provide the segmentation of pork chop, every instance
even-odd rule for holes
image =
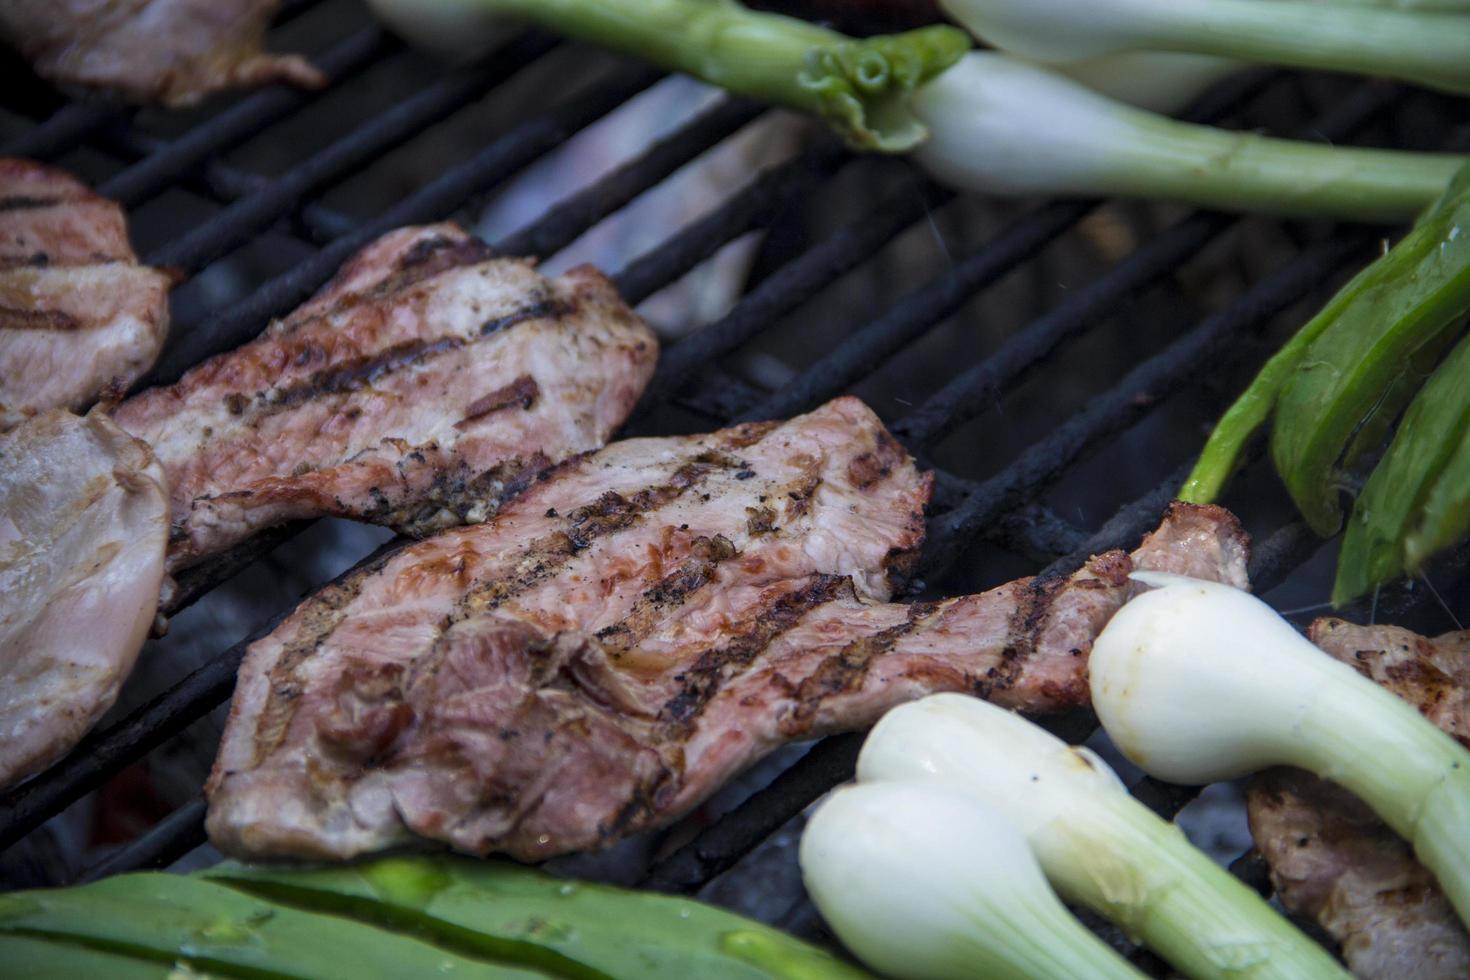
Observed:
[[[706,436],[629,440],[563,464],[485,524],[445,532],[380,560],[309,600],[246,655],[224,740],[208,787],[210,839],[229,853],[262,857],[342,858],[388,847],[437,841],[474,854],[502,850],[526,861],[607,844],[625,834],[667,823],[698,804],[734,774],[782,743],[868,726],[890,706],[938,690],[973,691],[1014,706],[1048,711],[1086,701],[1085,659],[1093,636],[1128,594],[1134,561],[1120,551],[1098,556],[1067,580],[1017,582],[967,599],[907,605],[887,601],[921,544],[930,482],[863,403],[846,397],[788,422],[743,425]],[[1145,567],[1177,567],[1158,553],[1186,541],[1192,573],[1243,583],[1244,549],[1238,524],[1218,508],[1178,508],[1138,555]]]
[[[12,427],[28,416],[50,408],[87,409],[108,387],[125,388],[153,364],[167,331],[169,277],[139,263],[129,244],[123,210],[63,171],[23,159],[0,159],[0,432]]]
[[[1458,978],[1470,975],[1470,938],[1431,874],[1414,857],[1411,848],[1350,792],[1299,769],[1272,769],[1255,779],[1247,799],[1252,836],[1270,866],[1272,879],[1284,905],[1293,912],[1314,919],[1341,944],[1344,957],[1355,975],[1372,980]],[[1314,621],[1308,635],[1319,647],[1411,703],[1448,734],[1470,748],[1470,630],[1429,639],[1393,626],[1358,626],[1332,617]]]
[[[56,84],[103,88],[135,102],[159,102],[177,108],[192,105],[216,90],[282,81],[313,87],[325,83],[322,75],[300,57],[267,54],[261,47],[280,0],[131,0],[122,3],[97,0],[9,0],[0,6],[0,37],[20,51],[38,74]]]
[[[552,281],[538,274],[531,260],[493,257],[488,247],[451,223],[395,230],[358,253],[319,294],[250,343],[198,365],[172,386],[145,391],[119,406],[114,417],[123,428],[152,445],[168,473],[174,519],[168,569],[175,571],[237,544],[256,532],[292,520],[332,515],[386,524],[413,535],[484,518],[548,466],[576,453],[599,447],[625,418],[652,374],[658,351],[655,337],[597,270],[581,266]]]
[[[97,411],[82,419],[58,409],[36,415],[0,439],[0,787],[35,772],[70,750],[113,702],[154,619],[169,521],[162,472],[146,445],[128,436]]]

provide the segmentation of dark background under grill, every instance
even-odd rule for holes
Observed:
[[[31,155],[70,168],[127,206],[139,254],[188,276],[174,294],[172,335],[151,381],[169,381],[205,356],[236,346],[302,300],[360,246],[393,226],[456,217],[506,253],[537,255],[555,264],[592,254],[657,327],[666,344],[655,382],[623,435],[694,433],[736,420],[793,415],[845,391],[864,398],[939,481],[917,594],[948,595],[991,587],[1018,575],[1069,570],[1090,552],[1133,545],[1156,521],[1217,414],[1280,340],[1395,231],[1224,216],[1142,203],[1005,201],[949,194],[901,159],[852,157],[815,126],[599,52],[528,32],[475,63],[449,69],[388,37],[350,0],[288,3],[270,45],[308,53],[335,81],[320,94],[277,87],[224,97],[184,114],[65,99],[12,60],[0,62],[0,142],[6,155]],[[0,881],[11,887],[62,882],[136,868],[205,861],[199,795],[244,643],[388,536],[335,521],[281,533],[236,574],[194,583],[202,598],[144,651],[115,711],[69,758],[0,798]],[[557,871],[698,894],[821,940],[820,925],[801,892],[793,851],[804,807],[851,772],[858,736],[782,752],[683,822],[597,857],[555,861]],[[1313,139],[1429,149],[1470,149],[1465,103],[1378,82],[1261,71],[1226,82],[1195,105],[1192,117]],[[1298,524],[1268,467],[1256,460],[1226,498],[1257,539],[1252,581],[1276,607],[1301,622],[1324,610],[1335,552]],[[1348,613],[1443,632],[1468,609],[1463,556],[1452,556],[1424,580],[1393,587]],[[1131,773],[1135,792],[1162,813],[1175,814],[1197,795]],[[1238,786],[1208,796],[1238,819],[1211,848],[1240,851]],[[1089,718],[1050,721],[1074,740],[1093,734]],[[1235,867],[1258,884],[1261,869],[1246,856]]]

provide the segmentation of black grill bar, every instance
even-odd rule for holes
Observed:
[[[936,280],[896,302],[885,316],[861,329],[828,356],[817,361],[777,392],[757,401],[748,400],[737,416],[750,421],[777,417],[810,407],[840,392],[876,369],[885,359],[958,310],[965,300],[1044,248],[1046,244],[1087,215],[1097,203],[1078,201],[1052,203],[1012,223],[1005,232]],[[1184,117],[1199,122],[1215,120],[1235,110],[1279,74],[1253,71],[1209,92]],[[1056,346],[1046,342],[1046,331],[1058,328],[1042,320],[1031,328],[1039,333],[1027,342],[1033,358],[1021,358],[1007,375],[1012,380]],[[1330,117],[1322,121],[1330,127],[1346,128],[1347,123]],[[1361,121],[1367,115],[1355,108],[1350,116]]]
[[[1061,344],[1104,322],[1104,314],[1115,310],[1143,291],[1176,272],[1179,266],[1197,253],[1233,223],[1233,218],[1202,212],[1185,219],[1131,253],[1108,274],[1075,293],[1008,340],[991,355],[949,383],[915,411],[893,425],[894,434],[916,451],[928,448],[996,401],[1001,393],[1017,385]]]
[[[463,205],[466,199],[497,184],[662,77],[658,73],[640,69],[616,76],[597,86],[594,90],[542,114],[488,145],[471,159],[453,167],[351,233],[336,240],[288,272],[270,280],[211,322],[208,329],[181,330],[179,343],[167,351],[142,386],[172,383],[189,367],[214,354],[229,350],[255,336],[270,318],[287,312],[327,280],[350,255],[386,232],[404,225],[439,219]]]
[[[270,182],[268,178],[236,168],[218,159],[209,159],[179,176],[177,185],[216,203],[227,204],[259,191]],[[342,213],[315,202],[309,202],[302,205],[278,224],[278,230],[287,230],[309,244],[322,245],[348,232],[356,225],[354,221]],[[107,152],[124,160],[143,160],[153,154],[165,153],[172,144],[166,140],[142,134],[129,127],[108,126],[94,135],[94,143]]]
[[[697,837],[655,865],[639,886],[665,892],[692,893],[733,865],[808,805],[833,787],[851,778],[864,736],[850,733],[825,739],[775,779]]]
[[[114,118],[130,116],[130,112],[98,103],[81,103],[66,106],[50,116],[45,122],[5,145],[3,155],[44,160],[49,160],[61,155]]]
[[[739,195],[693,223],[669,240],[635,259],[611,277],[626,300],[634,306],[688,272],[730,241],[772,219],[847,159],[847,154],[828,139],[788,161],[765,171]]]
[[[265,127],[310,104],[318,95],[279,84],[246,96],[181,137],[101,184],[96,191],[131,209],[159,194],[199,162],[227,150]],[[402,46],[374,27],[346,38],[312,61],[328,75],[334,88]]]
[[[146,258],[150,265],[197,271],[244,242],[253,234],[273,223],[312,191],[372,161],[377,156],[454,113],[550,50],[555,43],[543,35],[530,35],[515,40],[486,61],[448,73],[300,163],[253,194],[242,199]]]
[[[92,882],[114,874],[147,869],[165,867],[206,842],[204,823],[206,808],[203,800],[197,800],[177,809],[140,837],[120,848],[103,860],[86,869],[74,879],[73,884]]]
[[[1264,322],[1320,285],[1354,256],[1363,253],[1368,237],[1353,233],[1307,250],[1288,266],[1255,286],[1227,310],[1210,318],[1159,353],[1134,368],[1106,394],[1099,396],[1042,440],[1029,447],[1008,468],[987,480],[958,508],[939,519],[937,531],[931,539],[941,543],[926,554],[925,569],[945,568],[952,561],[959,545],[976,534],[980,527],[1055,477],[1105,437],[1120,430],[1147,412],[1153,403],[1176,391],[1198,368],[1212,358],[1223,364],[1232,352],[1223,350],[1228,340],[1252,326]]]
[[[894,425],[894,431],[915,451],[934,445],[992,403],[999,392],[1015,383],[1062,342],[1094,325],[1100,311],[1114,309],[1144,288],[1159,281],[1240,219],[1201,212],[1186,219],[1129,255],[1111,274],[1099,279],[1041,317],[995,353],[951,381],[920,408]],[[1326,140],[1341,139],[1363,125],[1389,104],[1392,92],[1376,85],[1366,85],[1306,128],[1303,134]]]
[[[742,298],[725,318],[702,328],[665,351],[641,402],[645,407],[667,399],[702,366],[730,352],[776,322],[779,317],[868,258],[917,220],[953,196],[929,184],[903,182],[861,217],[843,227],[783,267]]]
[[[1010,224],[1001,234],[930,283],[895,302],[886,313],[846,339],[844,343],[800,373],[796,379],[741,412],[741,419],[754,420],[783,417],[835,396],[876,370],[887,358],[902,350],[958,310],[968,299],[1032,257],[1087,214],[1096,205],[1086,202],[1058,202],[1044,207]]]
[[[619,209],[681,167],[758,117],[765,110],[762,106],[744,99],[721,97],[715,104],[702,111],[675,132],[652,145],[644,152],[586,189],[555,206],[533,225],[523,231],[514,233],[496,243],[497,249],[508,255],[549,256],[562,249],[603,217]]]

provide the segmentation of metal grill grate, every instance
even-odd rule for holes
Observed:
[[[922,576],[939,592],[974,591],[1023,572],[1064,573],[1098,550],[1131,546],[1156,522],[1208,420],[1290,324],[1278,315],[1313,301],[1375,245],[1373,232],[1099,202],[1059,202],[1028,206],[957,200],[898,161],[860,160],[818,135],[724,201],[617,270],[615,282],[632,303],[650,298],[750,231],[768,232],[747,289],[726,313],[666,346],[655,379],[624,434],[665,433],[800,413],[845,390],[865,395],[922,464],[940,469]],[[324,0],[291,4],[277,29],[338,38],[313,56],[335,81],[323,94],[271,87],[183,120],[91,103],[61,103],[11,63],[0,118],[6,153],[52,159],[96,175],[100,191],[123,202],[155,245],[145,259],[205,279],[221,266],[242,265],[250,288],[210,301],[201,288],[176,297],[174,334],[149,383],[168,382],[204,357],[239,345],[321,285],[347,256],[388,229],[459,213],[661,80],[658,72],[528,33],[471,66],[438,71],[372,26],[355,6]],[[1194,109],[1195,118],[1294,127],[1301,137],[1444,147],[1466,144],[1470,126],[1450,127],[1442,98],[1381,85],[1260,73],[1225,84]],[[248,638],[222,651],[140,708],[95,732],[51,770],[0,797],[0,848],[9,847],[227,700]],[[721,97],[496,245],[504,253],[549,257],[683,168],[772,115],[747,102]],[[643,886],[694,893],[728,870],[852,770],[859,736],[829,738],[695,836],[689,822],[666,839],[688,841],[640,871]],[[1258,463],[1231,502],[1258,537],[1251,579],[1263,594],[1299,575],[1325,596],[1319,542],[1297,522]],[[479,127],[487,114],[496,124],[403,194],[379,193],[358,215],[330,200],[394,148],[417,147],[447,125]],[[85,878],[168,863],[202,843],[203,802],[194,801],[80,875]],[[373,110],[360,122],[318,143],[304,118],[355,87]],[[1134,233],[1076,290],[1054,283],[1067,252],[1096,254],[1095,236],[1122,227]],[[192,602],[301,528],[275,535],[185,585]],[[1426,590],[1401,586],[1378,597],[1378,615],[1451,617],[1426,607]],[[1133,791],[1162,814],[1175,815],[1195,792],[1142,779]],[[526,101],[527,75],[544,89],[560,72],[578,76],[570,95]],[[236,261],[272,243],[293,259],[275,266]],[[288,155],[273,177],[230,157]],[[1094,731],[1089,718],[1052,722],[1076,741]],[[749,366],[782,351],[779,385]],[[1117,372],[1092,369],[1097,350],[1118,347]],[[256,609],[257,637],[290,609]],[[162,203],[181,194],[191,203],[183,220]],[[1453,556],[1444,575],[1459,582],[1466,563]],[[995,292],[1023,314],[997,315]],[[896,392],[932,392],[915,405]]]

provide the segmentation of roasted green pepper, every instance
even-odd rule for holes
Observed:
[[[131,874],[73,888],[0,895],[0,964],[23,967],[25,976],[183,977],[204,974],[282,978],[464,977],[667,978],[785,978],[791,980],[863,977],[863,971],[776,930],[693,900],[563,880],[508,862],[429,856],[388,858],[332,868],[260,868],[229,863],[195,875]]]

